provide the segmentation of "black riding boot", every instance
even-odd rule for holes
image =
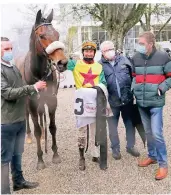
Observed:
[[[1,162],[1,194],[11,194],[10,189],[9,174],[9,163],[3,164]]]
[[[79,148],[80,159],[79,160],[79,169],[83,171],[84,169],[85,171],[86,166],[85,168],[85,163],[84,152],[84,148]]]
[[[100,148],[100,163],[99,163],[101,171],[102,170],[106,170],[107,168],[107,144],[105,145],[101,145]]]

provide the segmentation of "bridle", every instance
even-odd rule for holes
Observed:
[[[40,40],[40,37],[36,35],[36,31],[39,27],[43,26],[52,25],[51,23],[45,23],[41,24],[36,27],[34,27],[35,36],[37,37],[37,40],[42,50],[45,57],[47,57],[47,67],[44,73],[46,74],[41,78],[41,80],[47,81],[48,77],[52,74],[53,74],[54,71],[57,71],[58,76],[57,83],[57,91],[58,91],[60,80],[60,73],[59,68],[55,63],[54,64],[50,58],[49,60],[49,56],[47,52],[46,53],[46,48],[44,48]],[[33,75],[32,71],[30,70],[32,76],[36,82],[40,80],[40,79],[39,79]],[[26,81],[25,68],[26,62],[24,62],[24,75]],[[55,65],[55,69],[53,70],[52,71],[52,66]],[[26,58],[25,59],[26,61]]]
[[[43,47],[41,41],[40,42],[40,38],[38,35],[38,39],[37,39],[40,46],[43,51],[43,53],[48,59],[48,55],[45,49],[47,49]],[[36,33],[36,31],[39,27],[44,26],[53,25],[50,23],[45,23],[41,24],[36,27],[34,27],[35,36],[37,36]]]
[[[47,52],[46,53],[46,48],[44,48],[40,40],[40,38],[38,35],[38,42],[43,51],[43,53],[47,58],[48,60],[49,58],[49,56]],[[42,26],[44,26],[53,25],[50,23],[44,23],[42,24],[41,24],[36,27],[34,27],[34,31],[35,33],[37,29]],[[60,73],[59,68],[56,64],[55,66],[58,73],[58,76],[60,76]],[[36,32],[35,34],[36,37]],[[52,62],[51,65],[53,64]],[[51,66],[50,67],[51,69]]]

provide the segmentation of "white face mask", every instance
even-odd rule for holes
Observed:
[[[105,57],[109,60],[113,60],[115,56],[115,51],[113,50],[109,50],[111,51],[107,51],[105,54]]]

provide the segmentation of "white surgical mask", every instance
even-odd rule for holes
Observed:
[[[7,51],[3,53],[5,54],[1,57],[4,61],[9,62],[13,59],[13,56],[12,51]]]
[[[137,51],[142,54],[146,54],[147,53],[147,49],[146,49],[145,45],[142,45],[138,44],[136,48],[136,52]]]
[[[113,60],[115,56],[115,51],[113,50],[109,50],[111,51],[107,51],[105,54],[106,59],[107,57],[107,60]]]

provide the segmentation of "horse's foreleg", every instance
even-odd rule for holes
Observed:
[[[49,129],[52,136],[52,149],[54,153],[53,156],[52,162],[57,164],[58,163],[62,162],[61,161],[61,159],[60,158],[57,150],[58,150],[56,142],[56,130],[57,130],[55,122],[55,114],[57,106],[57,99],[54,95],[53,97],[48,98],[48,102],[47,102],[49,114],[50,122]]]
[[[37,104],[36,100],[32,101],[30,103],[30,111],[33,123],[34,123],[34,134],[36,138],[37,144],[37,151],[38,159],[37,168],[38,170],[43,169],[45,168],[45,164],[43,160],[43,152],[41,148],[41,140],[40,142],[41,136],[41,128],[38,122],[38,114],[37,109],[38,105],[37,107],[38,102]]]
[[[43,123],[43,114],[45,113],[45,109],[44,104],[40,104],[38,110],[39,115],[40,119],[41,132],[42,132],[41,136],[41,140],[44,140],[45,136],[45,131]]]
[[[27,134],[26,139],[26,143],[31,144],[32,142],[32,138],[30,126],[29,121],[29,111],[27,107],[26,109],[26,128],[27,126],[26,131]]]
[[[43,122],[43,113],[39,114],[40,119],[41,133],[41,140],[44,140],[45,136],[45,132]]]

